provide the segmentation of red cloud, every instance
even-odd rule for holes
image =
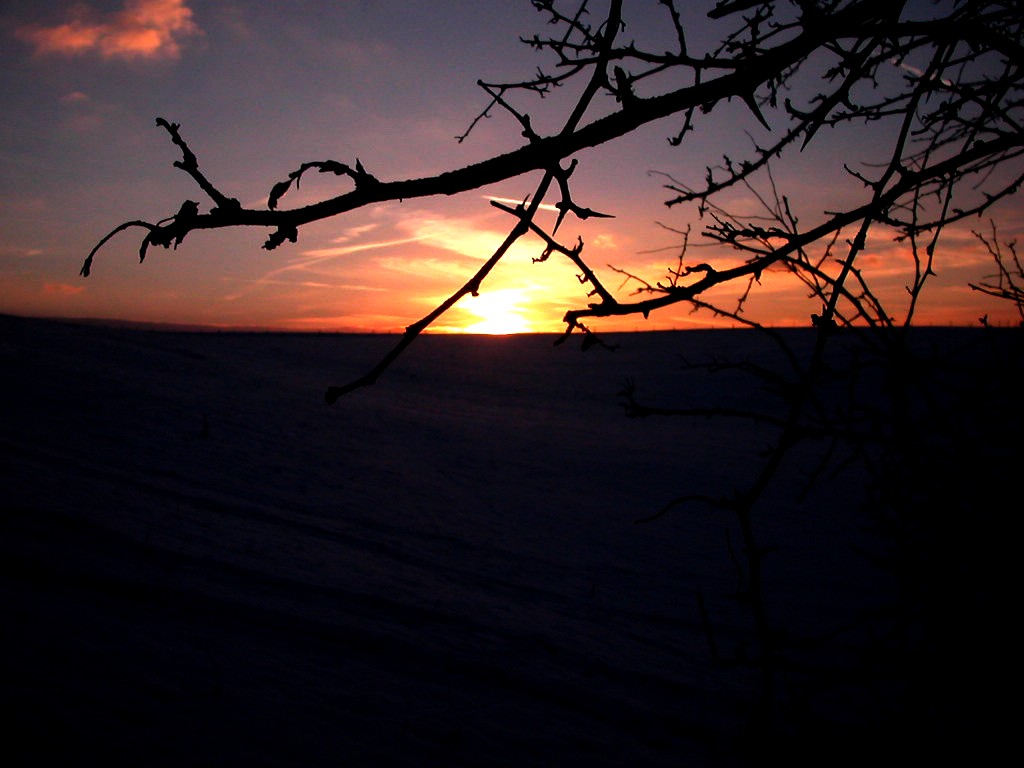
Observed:
[[[76,286],[65,283],[59,283],[47,282],[43,284],[43,292],[48,295],[62,295],[67,296],[81,294],[84,290],[84,286]]]
[[[184,0],[126,0],[124,10],[100,17],[85,6],[76,6],[68,20],[53,26],[28,26],[20,28],[17,33],[20,38],[32,44],[39,55],[56,54],[70,56],[96,52],[105,58],[177,58],[180,54],[179,39],[198,32],[199,28],[192,20],[193,13]]]

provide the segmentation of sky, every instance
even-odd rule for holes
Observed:
[[[221,191],[248,206],[263,207],[272,186],[308,160],[360,161],[377,178],[392,180],[437,174],[516,148],[523,142],[516,123],[500,113],[480,122],[465,142],[456,141],[488,102],[476,81],[521,81],[549,62],[518,40],[550,29],[528,0],[418,2],[376,1],[262,3],[191,0],[4,0],[0,5],[0,99],[0,312],[20,315],[307,331],[400,332],[458,289],[501,242],[512,222],[490,199],[520,201],[540,179],[536,173],[456,196],[381,204],[304,227],[296,243],[264,251],[265,230],[248,228],[194,232],[175,250],[151,249],[144,264],[138,264],[139,228],[120,233],[97,254],[90,278],[78,272],[92,246],[123,221],[169,218],[186,199],[210,203],[187,175],[172,165],[181,155],[154,119],[177,122],[205,174]],[[693,257],[722,266],[738,262],[736,252],[698,245],[701,223],[692,209],[666,208],[665,174],[698,182],[706,165],[750,145],[745,133],[759,130],[744,107],[728,104],[711,114],[683,149],[667,145],[678,124],[660,122],[606,146],[580,153],[573,178],[576,202],[615,217],[566,222],[559,231],[568,243],[582,237],[585,255],[608,286],[625,299],[635,287],[617,269],[657,282],[677,262],[681,231],[692,225]],[[588,303],[573,266],[555,258],[534,264],[542,249],[537,239],[523,239],[494,271],[477,297],[466,297],[436,323],[433,330],[491,333],[561,331],[564,311]],[[967,227],[943,238],[937,275],[916,318],[926,324],[1016,323],[1011,306],[970,290],[968,284],[994,272],[991,258]],[[877,128],[842,136],[788,160],[775,174],[808,223],[849,199],[850,186],[836,183],[847,155],[869,156],[884,145]],[[786,276],[769,274],[748,306],[751,317],[776,325],[806,325],[817,306]],[[910,262],[904,248],[881,236],[861,259],[895,316],[903,310]],[[643,317],[591,321],[590,326],[609,331],[681,329],[727,323],[678,304]],[[668,32],[666,13],[656,0],[627,0],[628,36],[652,40]],[[296,206],[348,191],[345,179],[307,174],[280,207]],[[532,105],[540,128],[557,126],[573,103],[568,89]],[[996,209],[1001,241],[1016,238],[1024,228],[1019,199]],[[715,31],[698,13],[712,2],[686,4],[700,25],[690,45],[709,45]],[[757,204],[737,194],[729,201],[739,211]],[[545,209],[538,222],[550,225],[555,214]]]

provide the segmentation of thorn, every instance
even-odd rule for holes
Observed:
[[[752,93],[740,96],[744,102],[758,120],[767,130],[771,131],[771,127],[766,120],[756,102]]]

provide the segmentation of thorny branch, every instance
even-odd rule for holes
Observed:
[[[205,213],[195,201],[185,201],[176,214],[156,222],[128,221],[108,233],[88,255],[81,274],[89,275],[96,252],[116,234],[135,225],[146,229],[139,257],[151,246],[177,247],[195,230],[242,226],[267,228],[266,250],[297,240],[301,226],[375,203],[458,193],[541,170],[545,196],[553,180],[560,191],[558,223],[550,236],[541,235],[529,220],[526,229],[544,238],[548,249],[570,255],[599,300],[565,313],[566,333],[585,328],[582,319],[641,314],[695,299],[714,286],[745,279],[751,289],[768,267],[782,267],[801,277],[829,303],[833,296],[853,303],[852,315],[834,307],[832,314],[886,324],[891,322],[849,258],[839,266],[842,279],[829,274],[826,261],[812,262],[806,251],[818,241],[835,242],[844,227],[869,220],[894,230],[916,246],[919,234],[931,232],[926,262],[909,290],[915,298],[932,269],[931,258],[943,226],[982,213],[1017,189],[1024,178],[997,173],[1024,154],[1021,84],[1021,13],[1017,7],[996,2],[965,2],[928,17],[912,17],[890,0],[821,0],[777,7],[769,2],[719,2],[707,16],[727,26],[716,49],[696,52],[679,4],[666,0],[661,3],[676,40],[676,50],[646,49],[633,38],[619,43],[621,31],[632,29],[617,0],[595,25],[587,3],[564,4],[546,0],[533,3],[559,33],[523,39],[533,50],[555,56],[555,71],[508,83],[480,83],[490,102],[459,139],[467,139],[477,121],[499,106],[522,126],[526,144],[504,154],[435,176],[403,180],[379,180],[357,160],[352,164],[331,160],[307,162],[271,187],[266,209],[247,209],[208,180],[176,123],[156,119],[182,154],[173,164],[190,175],[212,204]],[[561,162],[581,150],[609,142],[651,122],[680,115],[684,126],[671,143],[698,127],[700,116],[735,98],[746,105],[758,125],[783,127],[779,137],[765,146],[754,143],[751,156],[708,167],[701,185],[691,187],[670,177],[668,206],[694,201],[701,215],[722,211],[713,201],[723,192],[770,172],[770,161],[819,137],[823,128],[903,119],[908,134],[883,177],[873,180],[851,167],[849,176],[874,192],[872,201],[836,213],[807,229],[798,229],[795,215],[780,228],[713,214],[704,236],[749,256],[740,267],[716,269],[713,264],[683,265],[667,283],[648,283],[652,294],[639,301],[616,300],[582,259],[582,247],[560,247],[553,238],[568,213],[579,221],[602,215],[575,201],[569,181],[577,159],[563,169]],[[562,129],[545,137],[536,133],[528,111],[512,104],[515,94],[541,96],[584,74],[590,85],[571,108]],[[351,190],[295,209],[279,205],[310,169],[350,179]],[[466,294],[477,290],[493,265],[489,259],[482,271],[411,329],[415,336]],[[797,78],[820,69],[821,91],[802,106],[795,98]],[[956,206],[951,193],[973,178],[979,194]],[[586,122],[601,93],[612,100],[614,108]],[[658,92],[653,84],[668,70],[682,86]],[[862,282],[859,298],[844,287],[848,274]],[[923,69],[910,62],[930,53]],[[363,385],[378,380],[372,372],[359,380]],[[892,86],[893,72],[901,72],[902,85]],[[509,245],[503,242],[494,253],[499,260]]]
[[[991,234],[988,238],[982,232],[974,231],[974,235],[985,247],[995,263],[996,273],[983,281],[969,284],[971,289],[1011,303],[1015,308],[1020,318],[1020,324],[1024,327],[1024,264],[1016,251],[1016,241],[1005,242],[1005,253],[999,241],[997,228],[994,222],[990,222]],[[987,323],[987,318],[982,318],[982,323]]]
[[[583,333],[583,348],[605,344],[583,320],[649,314],[679,303],[773,334],[747,315],[747,300],[774,271],[799,279],[818,309],[810,318],[817,331],[810,360],[801,363],[787,350],[795,381],[781,381],[765,370],[752,370],[783,395],[784,411],[773,414],[708,406],[665,408],[640,404],[630,383],[621,392],[628,415],[726,416],[753,419],[776,429],[779,437],[750,482],[727,499],[684,493],[648,520],[681,505],[704,504],[733,511],[740,529],[745,560],[741,596],[751,613],[760,651],[746,661],[762,673],[762,699],[756,715],[770,725],[784,659],[763,600],[762,563],[768,552],[754,536],[752,511],[797,441],[819,438],[861,446],[874,435],[823,410],[814,393],[825,373],[824,350],[840,328],[890,329],[909,326],[925,285],[934,273],[940,237],[946,227],[989,212],[1024,184],[1024,6],[998,0],[943,0],[922,10],[900,0],[719,0],[706,15],[717,41],[701,51],[697,42],[705,38],[680,0],[659,0],[662,22],[675,43],[671,51],[637,37],[620,0],[610,0],[595,20],[591,2],[532,1],[555,32],[522,40],[550,63],[527,78],[501,83],[479,82],[487,103],[456,140],[467,141],[479,123],[499,111],[519,125],[524,144],[482,161],[433,176],[400,180],[379,179],[361,165],[329,160],[306,162],[270,188],[266,209],[247,209],[208,180],[176,123],[156,119],[182,155],[173,165],[188,174],[211,202],[208,211],[187,199],[175,214],[155,222],[128,220],[105,235],[87,256],[81,274],[89,276],[96,253],[119,233],[136,226],[146,230],[139,252],[142,261],[151,245],[176,248],[195,230],[254,226],[269,230],[263,247],[272,250],[297,239],[302,226],[378,203],[459,193],[540,171],[542,176],[521,206],[493,205],[515,219],[507,235],[470,279],[404,333],[391,351],[370,372],[348,383],[327,388],[326,402],[375,382],[417,337],[467,294],[475,295],[515,242],[530,234],[541,241],[540,264],[556,253],[574,263],[584,298],[565,313],[563,341],[575,332]],[[688,260],[691,229],[677,230],[684,244],[664,278],[652,280],[612,266],[634,289],[631,299],[616,296],[585,257],[582,236],[569,246],[556,237],[570,214],[578,222],[609,216],[582,204],[572,178],[581,150],[602,146],[652,123],[669,124],[667,142],[682,146],[712,111],[734,100],[743,106],[752,130],[748,152],[707,163],[696,182],[665,173],[668,209],[690,204],[704,223],[703,244],[741,258]],[[839,211],[800,210],[777,186],[771,167],[794,153],[829,140],[835,130],[886,142],[883,156],[849,156],[844,180],[853,190]],[[902,322],[885,304],[862,265],[876,232],[909,244],[914,265]],[[997,264],[997,276],[970,288],[1015,303],[1024,323],[1024,274],[1013,243],[1000,247],[994,228],[990,239],[975,232]],[[280,206],[307,171],[336,175],[352,186],[347,191],[294,209]],[[581,79],[586,85],[564,108],[560,130],[539,134],[533,99],[553,97]],[[534,218],[549,194],[557,194],[558,221],[549,233]],[[720,307],[705,295],[725,284],[742,288],[734,309]],[[760,206],[756,213],[730,211],[728,194],[740,190]],[[882,354],[898,354],[900,336],[881,337]]]
[[[518,213],[519,220],[501,245],[467,283],[416,324],[408,327],[397,345],[367,374],[344,386],[330,386],[325,394],[325,401],[329,404],[336,402],[339,397],[360,387],[375,383],[377,379],[418,335],[466,294],[476,295],[483,280],[502,258],[514,242],[526,233],[552,181],[563,173],[556,160],[547,170],[534,193],[532,202]],[[571,134],[577,127],[591,101],[596,97],[602,82],[603,68],[596,67],[593,75],[562,130],[561,134]],[[611,47],[614,37],[610,34],[597,40],[598,50],[606,56]],[[616,27],[621,2],[613,2],[609,17]]]

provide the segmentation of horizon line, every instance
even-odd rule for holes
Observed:
[[[388,331],[355,329],[299,329],[269,325],[218,325],[199,323],[135,320],[105,317],[37,315],[23,315],[0,311],[0,318],[11,318],[27,321],[37,321],[161,332],[200,333],[279,334],[302,335],[363,335],[400,336],[405,333],[405,329]],[[695,331],[759,330],[754,326],[735,324],[731,325],[704,325],[693,327],[593,331],[599,335],[645,334],[656,333],[677,333]],[[566,331],[529,331],[505,333],[486,333],[444,330],[432,330],[428,328],[422,331],[420,335],[441,336],[506,337],[515,336],[564,336]],[[986,328],[1019,328],[1022,324],[981,323],[980,319],[971,324],[953,323],[926,323],[912,324],[913,328],[981,329]],[[786,324],[762,324],[760,328],[774,330],[815,330],[809,319],[806,325]]]

